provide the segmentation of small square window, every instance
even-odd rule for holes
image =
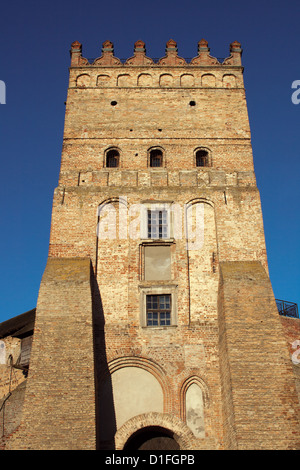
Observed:
[[[166,294],[162,295],[146,295],[146,320],[147,326],[171,326],[171,294]]]
[[[142,204],[142,209],[140,213],[141,238],[145,240],[168,240],[172,238],[173,230],[173,217],[172,204],[168,202],[147,202]]]
[[[163,286],[156,285],[148,286],[140,286],[140,318],[142,327],[176,327],[178,319],[177,316],[177,289],[178,287],[175,283]]]

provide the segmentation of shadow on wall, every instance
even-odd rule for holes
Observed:
[[[105,330],[104,332],[105,321],[101,297],[97,281],[91,268],[91,281],[93,301],[93,321],[94,343],[95,384],[96,406],[96,446],[97,450],[115,450],[115,444],[114,438],[116,431],[116,418],[111,377],[108,366],[106,353]]]

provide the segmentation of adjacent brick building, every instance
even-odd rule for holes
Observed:
[[[38,298],[33,342],[21,423],[6,440],[7,449],[233,449],[299,449],[299,403],[291,358],[269,279],[260,197],[256,183],[241,60],[241,44],[231,43],[229,57],[221,61],[211,56],[206,40],[199,41],[197,56],[188,62],[179,56],[175,40],[167,43],[165,56],[158,60],[147,57],[144,42],[136,41],[133,56],[126,60],[115,58],[112,42],[104,41],[101,57],[91,61],[82,57],[81,43],[73,42],[71,50],[71,62],[59,183],[54,193],[49,255]]]

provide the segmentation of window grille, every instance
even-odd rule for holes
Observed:
[[[155,149],[150,152],[150,167],[162,167],[162,161],[163,157],[162,152],[161,150]]]
[[[205,167],[209,166],[208,153],[207,151],[203,150],[198,150],[196,153],[196,166],[199,167]]]
[[[119,152],[116,150],[111,150],[107,152],[106,157],[106,167],[113,168],[115,168],[119,166]]]

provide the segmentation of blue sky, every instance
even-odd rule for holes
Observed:
[[[58,182],[68,79],[69,53],[71,43],[76,40],[82,43],[84,57],[98,57],[101,53],[101,45],[107,38],[114,43],[116,56],[123,58],[132,56],[134,42],[140,38],[146,43],[147,55],[151,57],[164,57],[166,42],[171,38],[177,41],[179,55],[183,57],[197,56],[197,42],[203,38],[207,40],[213,57],[228,57],[230,43],[237,39],[242,45],[245,83],[257,181],[261,196],[270,274],[275,297],[300,303],[299,274],[299,211],[300,141],[299,136],[300,106],[292,103],[292,81],[300,80],[299,31],[300,1],[224,1],[204,2],[192,0],[180,1],[152,0],[146,3],[135,0],[105,2],[93,0],[77,1],[13,0],[2,4],[0,42],[1,57],[0,78],[6,85],[6,105],[0,105],[1,205],[0,257],[1,270],[0,322],[35,307],[41,278],[47,261],[53,192]]]

